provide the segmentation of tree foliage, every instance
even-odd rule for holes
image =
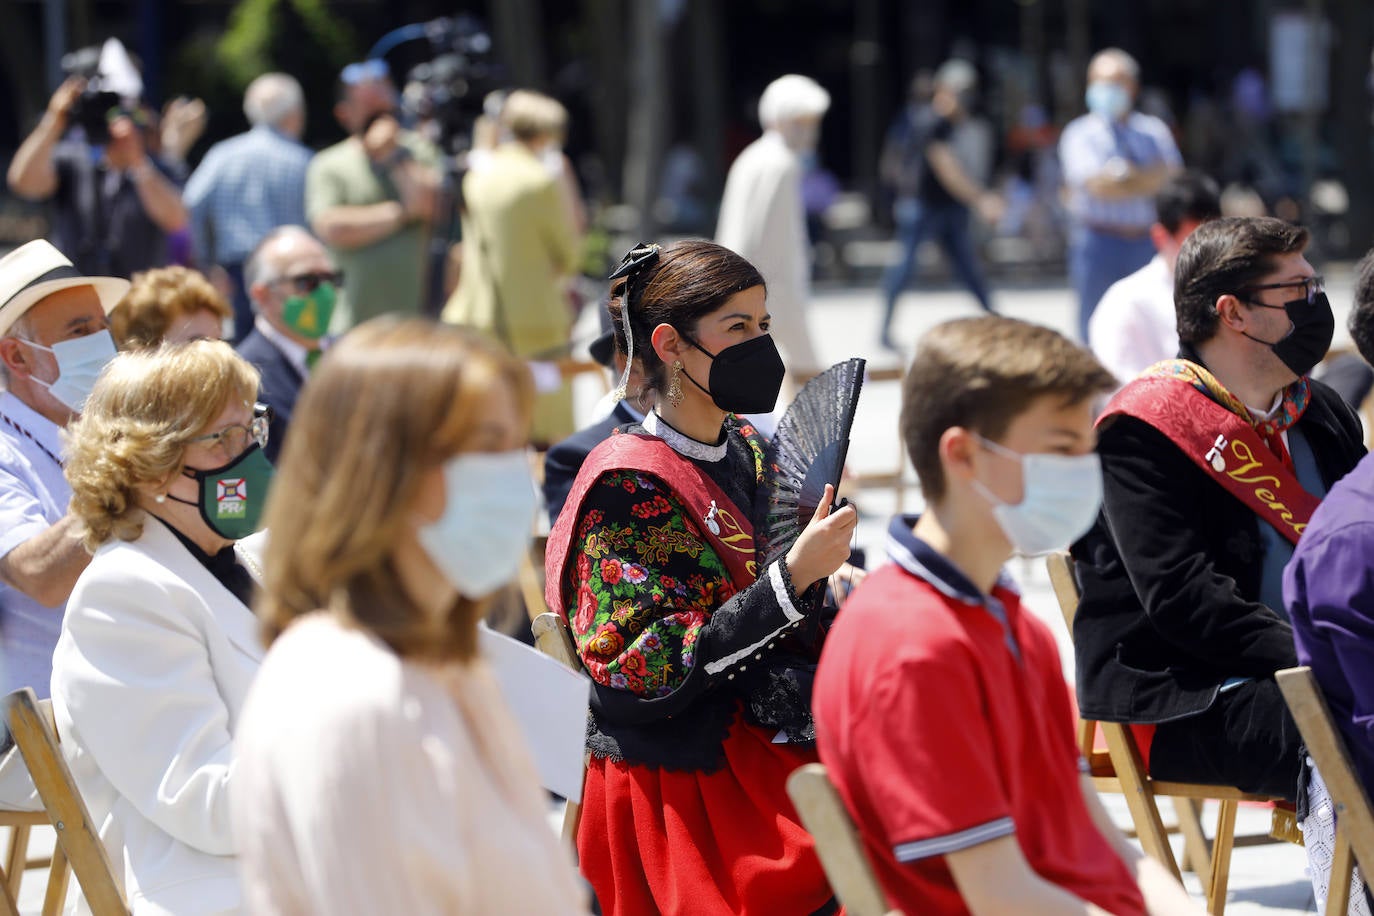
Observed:
[[[301,82],[307,102],[306,142],[317,147],[339,138],[339,129],[332,116],[334,82],[340,69],[360,54],[357,36],[347,21],[331,10],[326,0],[239,0],[230,15],[226,31],[203,31],[184,37],[174,58],[169,83],[183,93],[203,97],[211,109],[211,121],[204,145],[245,128],[240,106],[244,90],[255,77],[269,71],[287,72]]]
[[[241,0],[232,12],[228,29],[218,44],[216,57],[230,79],[240,90],[258,75],[269,70],[285,68],[293,57],[322,56],[330,66],[328,72],[333,74],[356,55],[356,40],[350,27],[332,14],[322,0]]]

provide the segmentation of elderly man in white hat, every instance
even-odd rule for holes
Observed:
[[[90,558],[79,542],[76,522],[67,512],[71,492],[63,475],[60,430],[77,416],[99,372],[117,352],[105,318],[130,286],[125,279],[84,276],[49,242],[37,239],[0,258],[0,369],[6,388],[0,395],[0,622],[5,658],[5,691],[31,686],[40,697],[48,696],[52,656],[69,592]],[[9,766],[0,765],[0,805],[15,804],[7,795]]]
[[[715,240],[754,263],[766,280],[773,335],[785,357],[794,381],[799,381],[823,368],[816,354],[804,309],[810,294],[810,248],[802,196],[803,156],[816,150],[821,119],[830,106],[830,95],[809,77],[789,73],[771,82],[759,100],[759,118],[765,133],[740,153],[729,170]]]

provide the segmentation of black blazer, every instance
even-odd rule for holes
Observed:
[[[255,327],[237,346],[237,352],[260,371],[261,377],[259,400],[273,408],[273,417],[270,426],[268,443],[264,451],[268,459],[275,464],[285,439],[292,412],[304,380],[300,373],[282,351]]]
[[[1073,626],[1079,707],[1086,718],[1120,722],[1158,723],[1194,715],[1209,708],[1226,678],[1238,676],[1264,677],[1297,664],[1291,627],[1286,618],[1260,602],[1263,550],[1259,526],[1267,523],[1215,482],[1164,435],[1142,421],[1123,415],[1101,428],[1098,447],[1104,474],[1104,509],[1093,529],[1071,548],[1083,596]],[[1350,471],[1365,452],[1359,419],[1332,389],[1313,381],[1309,406],[1297,425],[1309,441],[1327,488]]]
[[[638,422],[624,401],[620,401],[606,418],[580,430],[562,441],[550,447],[545,454],[543,492],[551,526],[555,523],[578,472],[591,450],[610,436],[614,428]]]

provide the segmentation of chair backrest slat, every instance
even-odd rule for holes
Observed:
[[[7,720],[17,746],[55,830],[57,838],[94,916],[128,914],[129,910],[114,876],[113,868],[106,850],[99,837],[65,760],[60,751],[50,701],[40,703],[31,688],[22,688],[7,696]]]
[[[1374,874],[1374,817],[1369,798],[1356,772],[1343,738],[1338,732],[1328,706],[1310,668],[1305,666],[1278,671],[1275,677],[1302,736],[1308,753],[1312,756],[1332,799],[1340,831],[1349,842],[1358,863],[1365,874]]]
[[[787,790],[806,828],[816,840],[817,852],[831,886],[840,902],[851,916],[882,916],[889,911],[884,894],[865,852],[854,824],[822,764],[812,763],[796,769],[788,779]]]
[[[1066,624],[1072,637],[1073,623],[1080,597],[1080,593],[1074,573],[1070,555],[1065,552],[1057,552],[1046,556],[1047,567],[1053,588]]]
[[[534,618],[531,627],[536,646],[541,652],[574,671],[581,671],[582,667],[568,628],[561,617],[551,612],[545,611]]]
[[[583,669],[568,627],[561,617],[551,612],[546,611],[534,617],[531,627],[537,650],[552,658],[571,670],[581,672]],[[567,800],[560,836],[576,850],[577,831],[580,820],[581,803]],[[584,778],[589,755],[583,755]]]

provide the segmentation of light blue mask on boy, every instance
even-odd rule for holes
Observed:
[[[448,460],[443,469],[446,494],[445,508],[439,520],[418,529],[418,540],[432,561],[464,598],[480,599],[513,579],[530,540],[538,499],[525,450],[496,453],[465,453]]]
[[[996,455],[1020,462],[1023,476],[1023,498],[1019,504],[1004,503],[977,479],[973,481],[974,488],[993,505],[993,514],[1012,546],[1022,555],[1036,555],[1066,548],[1088,531],[1096,519],[1102,503],[1102,479],[1100,461],[1095,453],[1078,456],[1050,454],[1021,454],[980,436],[981,444]]]

